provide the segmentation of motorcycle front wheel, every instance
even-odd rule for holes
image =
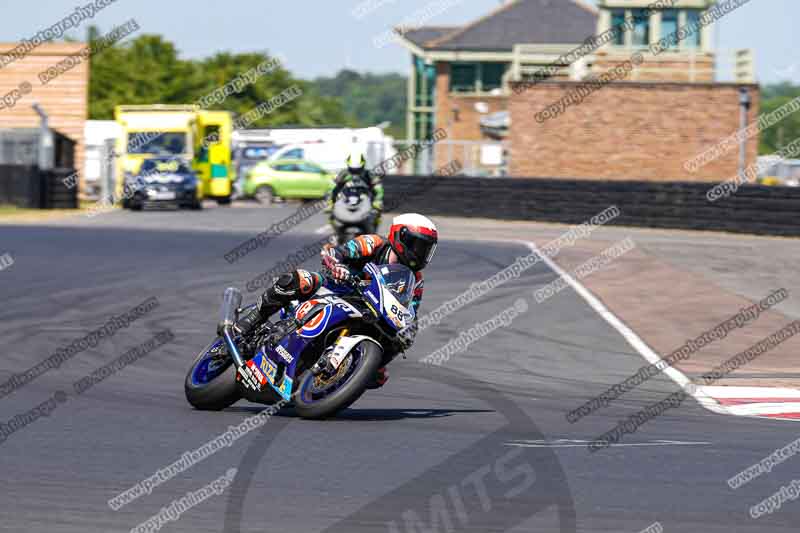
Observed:
[[[301,375],[293,395],[295,411],[300,417],[308,419],[319,419],[331,417],[339,411],[348,407],[362,395],[374,378],[381,364],[383,352],[379,346],[370,341],[362,341],[354,347],[340,365],[336,373],[331,376],[321,375],[315,376],[308,370]]]
[[[188,402],[197,409],[217,411],[229,407],[242,397],[236,382],[236,368],[228,352],[223,339],[218,338],[201,351],[192,364],[185,378],[185,394]]]

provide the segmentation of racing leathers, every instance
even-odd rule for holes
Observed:
[[[294,300],[302,302],[311,299],[321,287],[328,283],[335,283],[347,279],[352,271],[360,272],[367,263],[372,262],[379,265],[388,264],[393,257],[391,245],[386,239],[376,234],[360,236],[339,246],[326,244],[321,251],[322,262],[328,272],[328,276],[302,269],[286,273],[278,277],[259,299],[257,304],[251,312],[241,318],[236,325],[240,332],[245,333]],[[411,305],[416,317],[424,289],[424,280],[421,272],[416,270]],[[413,342],[417,327],[412,326],[398,336],[399,349],[407,349]]]

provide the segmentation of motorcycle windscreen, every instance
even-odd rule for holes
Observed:
[[[234,287],[230,287],[225,290],[223,297],[223,301],[220,310],[220,321],[227,324],[233,324],[236,319],[237,310],[241,305],[243,297],[240,291]]]
[[[415,276],[411,270],[404,266],[399,264],[393,264],[391,265],[385,265],[381,267],[381,273],[384,279],[385,288],[390,291],[397,301],[402,305],[407,308],[409,307],[413,296],[415,280]]]
[[[342,223],[351,224],[356,224],[364,222],[370,214],[372,207],[372,201],[367,190],[352,189],[341,194],[334,204],[333,211],[333,215],[336,220]]]

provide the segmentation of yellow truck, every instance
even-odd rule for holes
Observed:
[[[115,107],[115,120],[120,124],[123,133],[119,138],[116,151],[118,155],[116,189],[118,198],[123,197],[126,179],[135,177],[140,171],[143,161],[153,158],[169,158],[183,159],[190,163],[201,185],[197,189],[198,199],[205,198],[215,199],[219,203],[225,205],[230,204],[233,184],[231,138],[233,125],[232,113],[221,111],[206,111],[195,105],[159,105],[124,105]]]

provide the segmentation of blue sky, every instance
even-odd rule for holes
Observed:
[[[207,56],[218,50],[241,51],[265,50],[283,55],[292,72],[302,77],[333,74],[345,66],[361,71],[406,73],[410,62],[408,53],[395,43],[376,49],[372,40],[391,26],[399,24],[416,11],[443,0],[372,0],[377,7],[360,20],[353,16],[354,9],[365,0],[294,0],[290,2],[255,0],[229,0],[222,2],[195,0],[118,0],[93,19],[104,30],[134,17],[145,32],[161,34],[176,44],[184,56],[194,58]],[[719,49],[753,48],[758,78],[763,84],[786,80],[800,84],[800,29],[800,0],[752,0],[717,24]],[[14,41],[32,35],[59,20],[90,0],[54,0],[34,1],[6,2],[0,22],[0,41]],[[431,19],[427,24],[454,25],[473,20],[499,4],[499,0],[448,0],[453,7]],[[72,34],[81,38],[88,22],[84,22],[81,30]]]

